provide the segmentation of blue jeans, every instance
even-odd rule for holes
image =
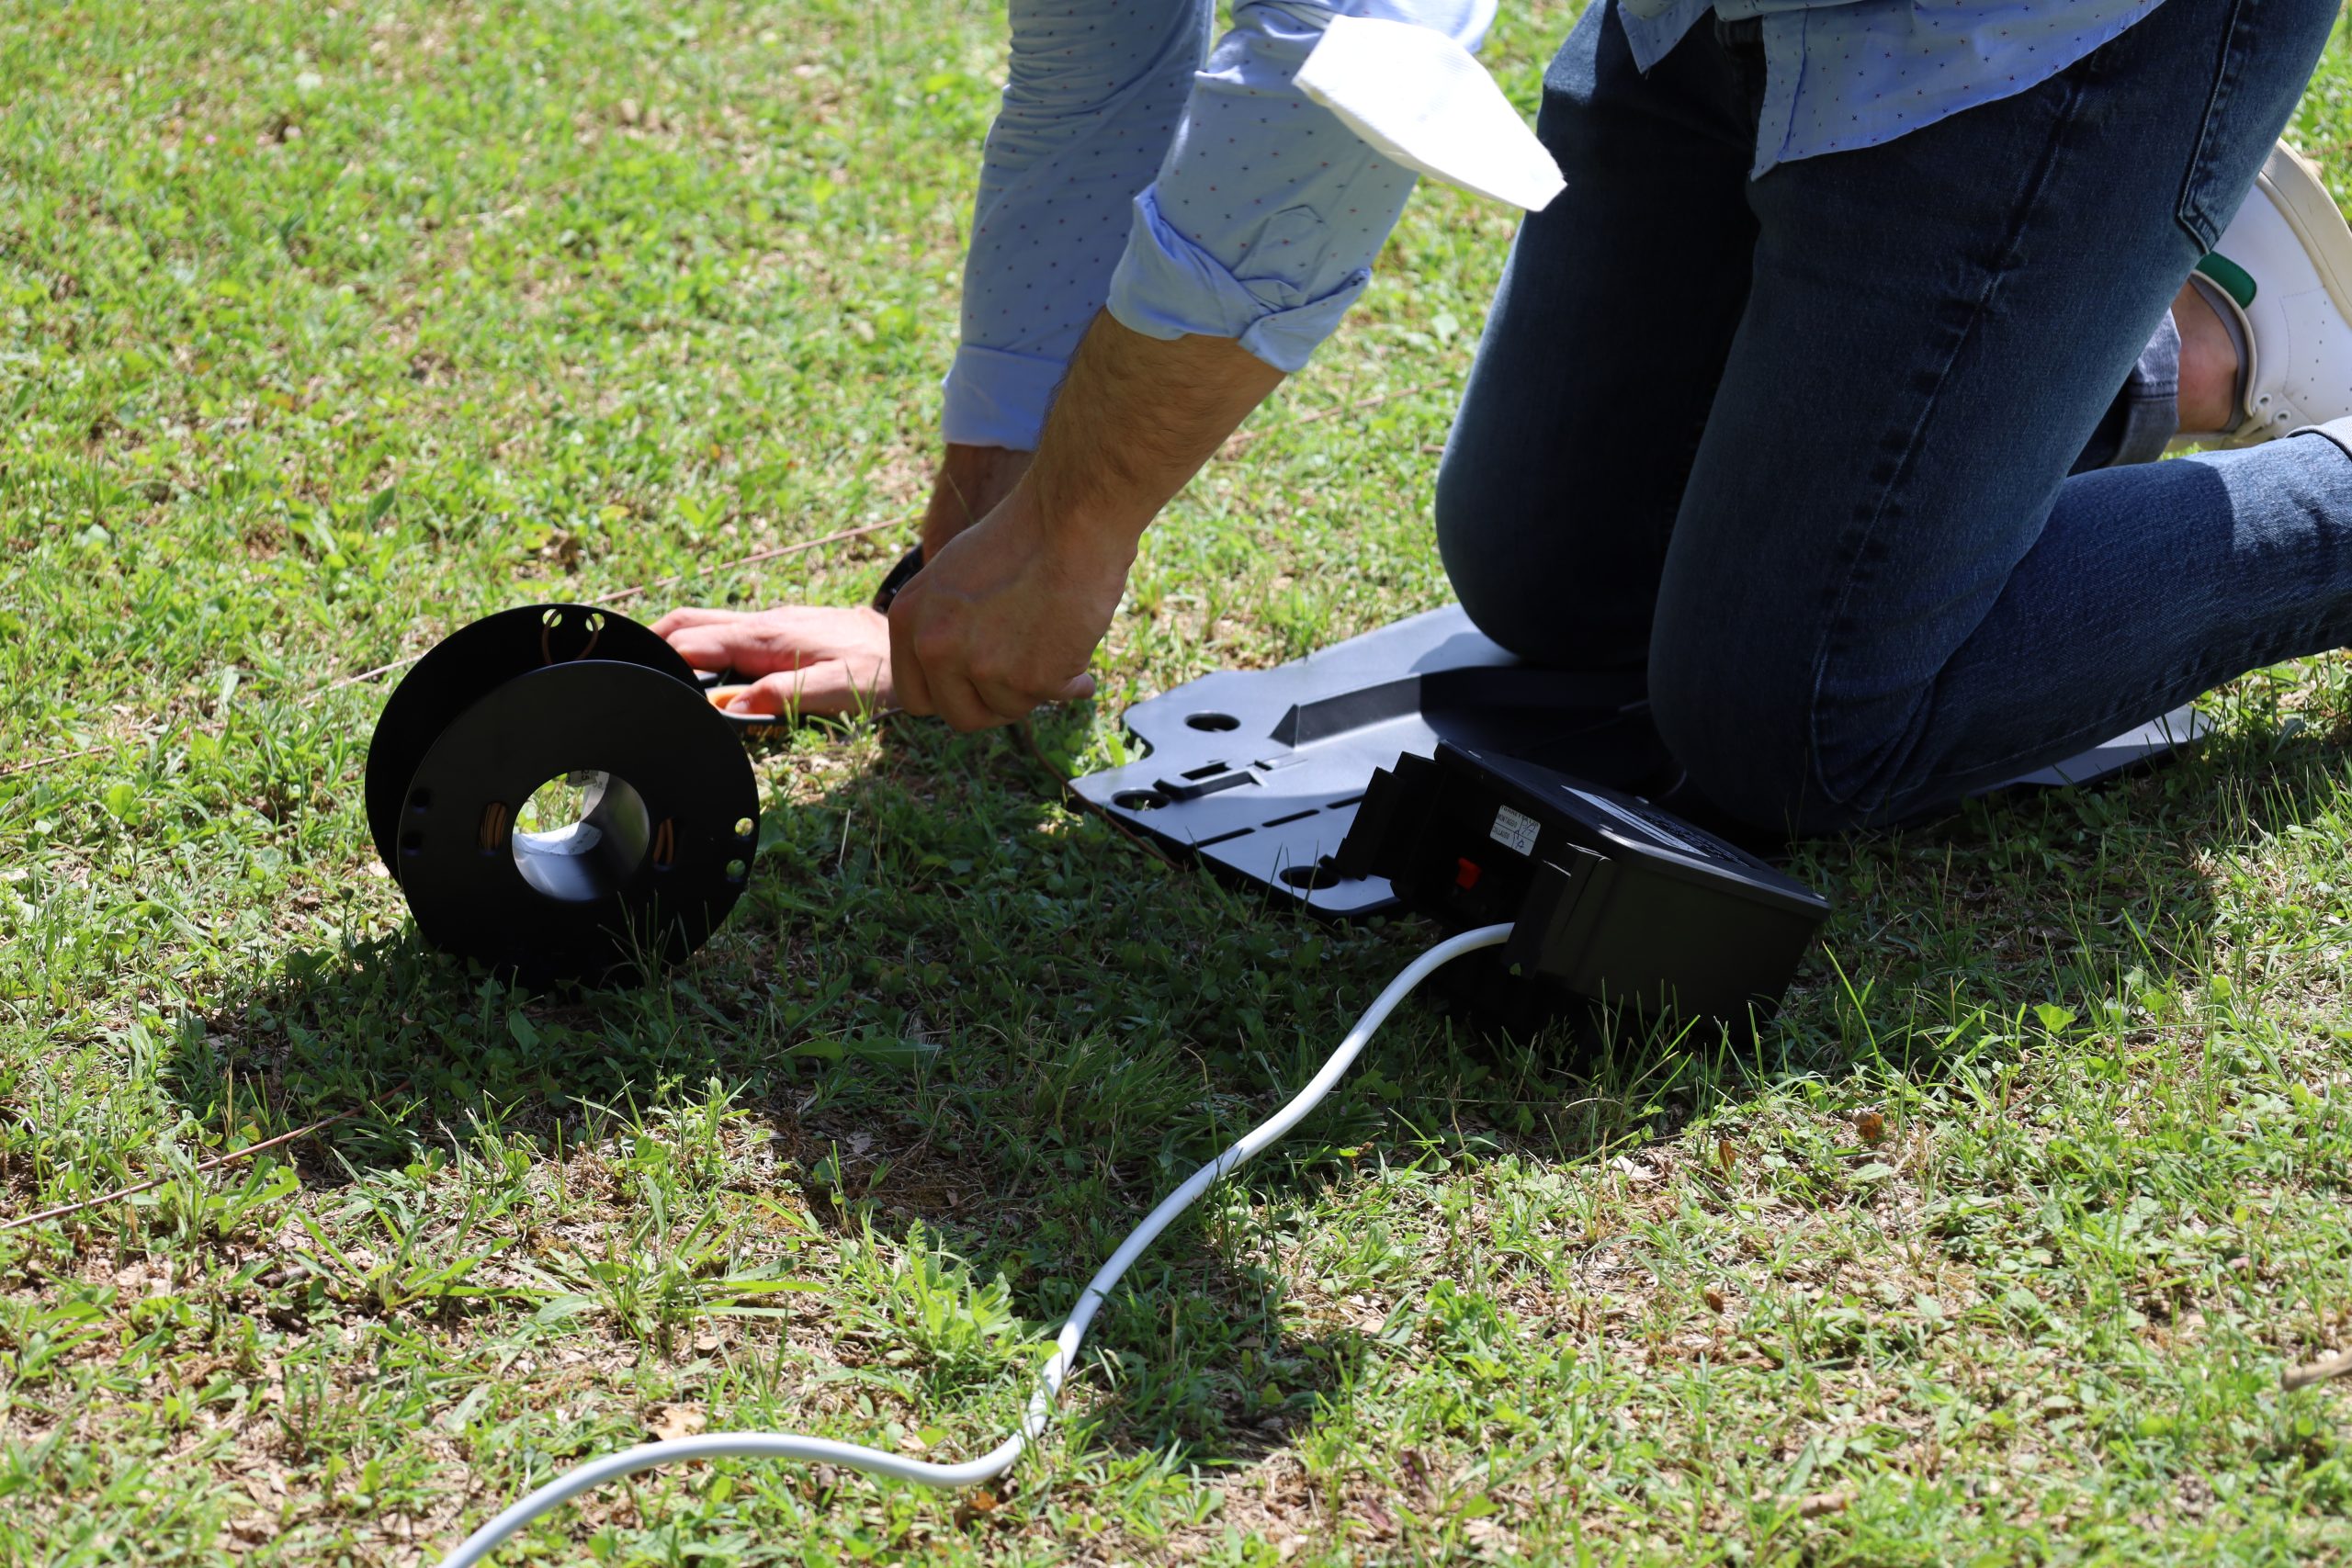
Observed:
[[[1762,62],[1736,25],[1700,25],[1645,78],[1634,70],[1611,0],[1594,0],[1547,73],[1539,129],[1568,186],[1517,239],[1439,476],[1436,522],[1445,570],[1476,624],[1526,659],[1580,669],[1645,668],[1657,727],[1699,795],[1747,821],[1810,832],[1913,816],[2080,750],[2250,669],[2352,641],[2352,457],[2327,438],[2286,439],[2246,451],[2075,472],[2112,431],[2117,402],[2195,262],[2225,227],[2294,107],[2334,21],[2337,0],[2167,0],[2126,33],[2033,90],[1954,116],[1880,147],[1789,163],[1747,181]]]

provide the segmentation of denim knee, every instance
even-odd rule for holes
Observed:
[[[1803,835],[1834,832],[1859,823],[1865,812],[1831,795],[1814,742],[1815,686],[1808,659],[1798,649],[1778,646],[1782,633],[1723,627],[1718,636],[1653,639],[1647,688],[1654,723],[1690,789],[1719,808],[1760,829]]]
[[[1442,565],[1455,596],[1477,630],[1521,658],[1541,661],[1543,613],[1531,582],[1503,568],[1490,531],[1481,526],[1481,520],[1496,515],[1495,486],[1464,477],[1459,466],[1450,461],[1441,465],[1434,498],[1435,532]]]
[[[1438,475],[1433,508],[1440,558],[1456,597],[1477,630],[1523,660],[1550,668],[1600,671],[1636,668],[1645,657],[1655,592],[1654,570],[1629,571],[1600,539],[1581,534],[1585,525],[1554,483],[1536,482],[1538,476],[1499,472],[1495,465],[1456,460],[1451,449]]]

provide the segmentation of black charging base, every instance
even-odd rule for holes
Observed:
[[[1396,908],[1400,897],[1385,874],[1351,874],[1332,862],[1377,771],[1394,768],[1400,756],[1432,757],[1442,740],[1481,756],[1512,759],[1638,799],[1670,789],[1675,771],[1650,722],[1640,676],[1569,674],[1527,666],[1475,629],[1459,605],[1416,615],[1272,670],[1215,672],[1127,709],[1125,728],[1146,750],[1142,759],[1078,779],[1077,792],[1123,822],[1171,848],[1193,852],[1211,868],[1326,917],[1363,917]],[[2001,789],[2084,784],[2162,756],[2205,729],[2187,705],[2068,761],[2012,780]]]
[[[1333,865],[1341,876],[1381,876],[1404,902],[1453,931],[1510,921],[1512,934],[1467,995],[1478,1011],[1509,1021],[1547,1018],[1584,1001],[1645,1017],[1749,1022],[1777,1009],[1829,907],[1821,896],[1734,845],[1633,796],[1541,766],[1441,741],[1432,759],[1406,755],[1374,775]]]

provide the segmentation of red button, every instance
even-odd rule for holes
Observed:
[[[1466,891],[1474,887],[1482,874],[1482,867],[1464,857],[1457,860],[1456,886]]]

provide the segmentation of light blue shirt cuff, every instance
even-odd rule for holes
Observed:
[[[1343,275],[1325,291],[1315,295],[1278,276],[1238,277],[1214,255],[1176,231],[1159,212],[1155,187],[1136,197],[1128,243],[1112,276],[1106,309],[1128,329],[1165,342],[1190,333],[1231,338],[1262,362],[1287,373],[1301,369],[1370,282],[1370,270],[1360,267]],[[1261,255],[1277,255],[1295,244],[1308,254],[1321,248],[1322,220],[1310,209],[1300,206],[1279,212],[1268,221],[1258,244]]]
[[[944,384],[943,436],[950,444],[1003,447],[1022,451],[1036,450],[1050,401],[1069,366],[1063,357],[1027,355],[967,344],[959,348]]]

